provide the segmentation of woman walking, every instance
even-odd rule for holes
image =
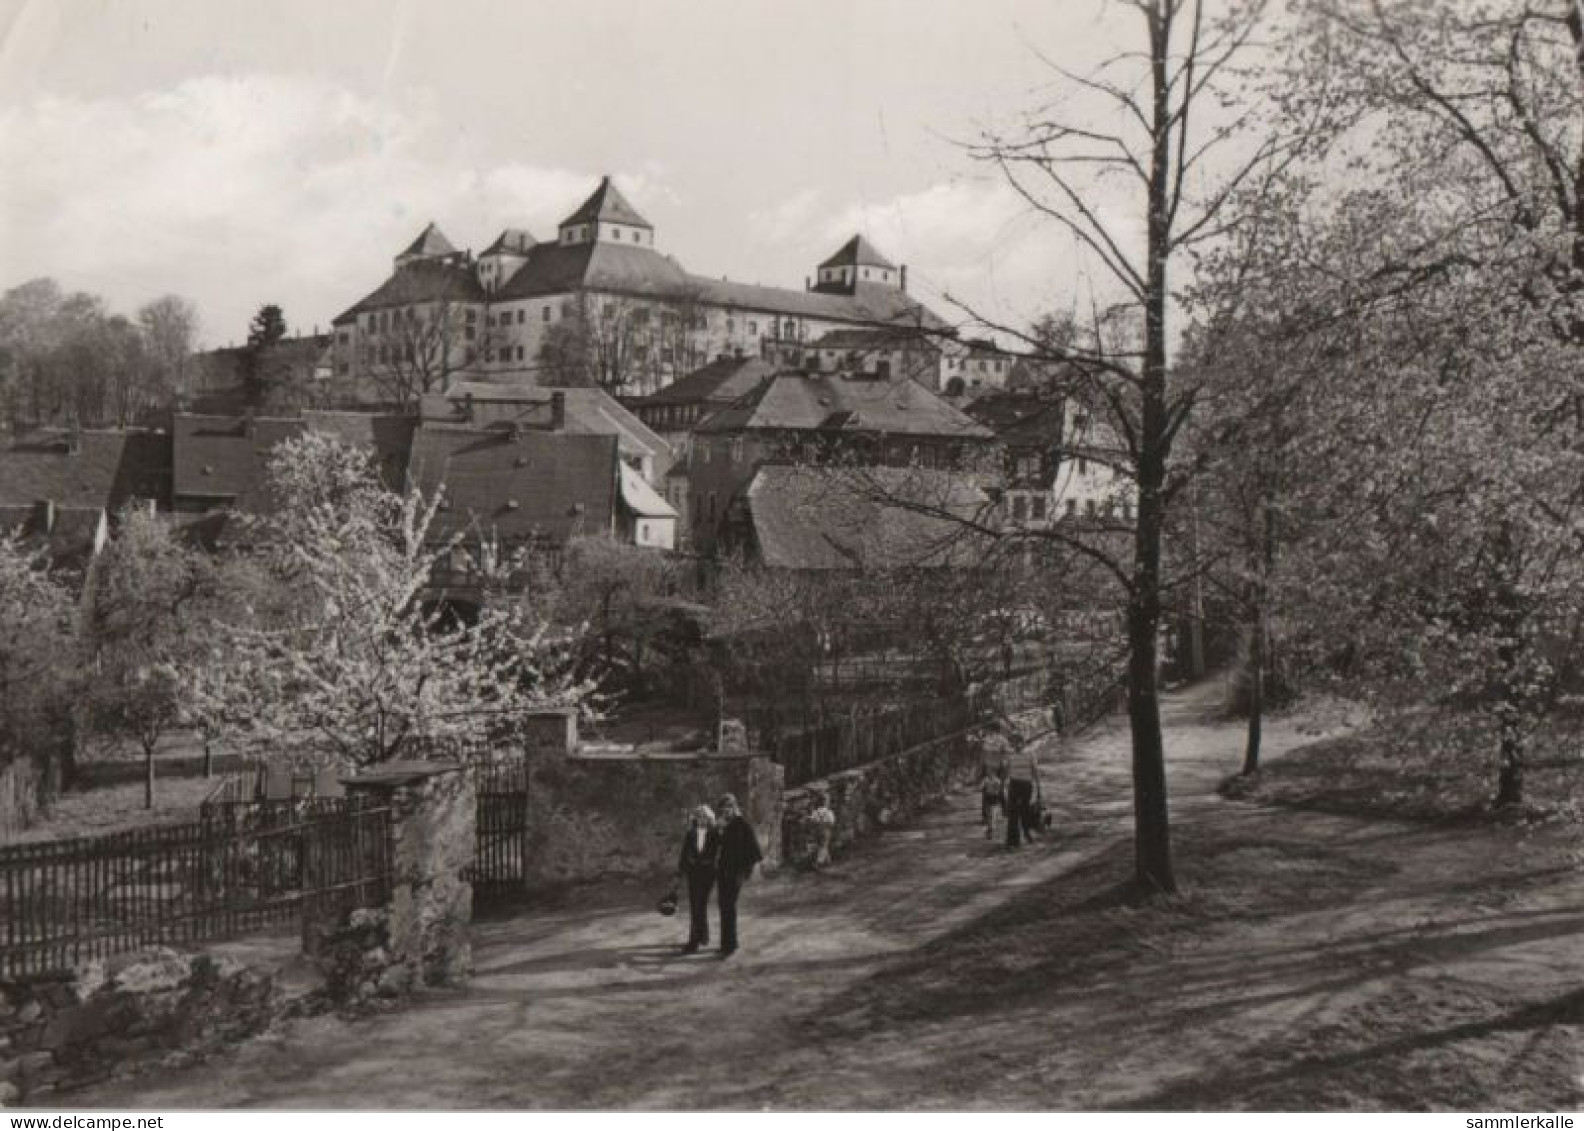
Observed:
[[[700,805],[692,811],[682,844],[678,872],[688,891],[690,914],[690,932],[682,953],[693,954],[709,942],[708,904],[711,892],[716,885],[721,841],[721,834],[716,825],[715,815],[708,806]]]

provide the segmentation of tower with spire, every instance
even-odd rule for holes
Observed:
[[[559,225],[559,243],[565,247],[591,243],[609,243],[628,246],[653,248],[654,227],[627,201],[610,177],[605,175],[591,196]]]

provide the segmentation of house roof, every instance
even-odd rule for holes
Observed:
[[[1060,401],[1025,394],[993,393],[970,401],[964,408],[966,414],[987,427],[1004,443],[1023,446],[1038,444],[1054,446],[1061,442],[1063,407]]]
[[[875,266],[895,270],[895,266],[862,234],[855,234],[852,238],[825,261],[820,264],[820,268],[847,266]]]
[[[589,242],[570,245],[539,243],[528,251],[527,260],[496,295],[496,301],[503,302],[545,295],[568,293],[582,288],[643,297],[683,299],[691,292],[691,279],[676,261],[648,247],[600,242]]]
[[[698,301],[780,314],[868,324],[875,328],[895,327],[901,329],[913,328],[942,333],[949,329],[948,325],[930,310],[899,289],[881,283],[863,282],[855,284],[850,293],[813,290],[797,290],[692,276],[690,280]]]
[[[648,396],[633,399],[630,403],[639,408],[658,406],[734,401],[777,373],[781,367],[772,361],[760,358],[721,358],[702,367]]]
[[[700,433],[717,433],[759,429],[782,430],[812,430],[837,429],[905,435],[943,436],[971,440],[988,440],[991,432],[932,391],[909,379],[880,380],[831,375],[782,374],[763,382],[759,387],[700,423],[695,430]]]
[[[264,348],[261,359],[267,368],[284,365],[296,373],[311,373],[318,365],[330,363],[327,355],[332,343],[332,336],[327,333],[294,336],[280,339]],[[210,391],[234,388],[242,383],[244,362],[250,351],[247,347],[225,347],[195,354],[194,359],[201,368],[199,386]]]
[[[271,450],[282,441],[300,435],[308,426],[303,419],[228,417],[177,413],[173,418],[173,493],[176,497],[223,500],[239,510],[262,514],[272,508],[267,488],[266,466]]]
[[[873,350],[902,348],[928,350],[940,353],[939,348],[930,336],[915,327],[899,326],[876,328],[844,328],[829,331],[813,342],[813,347],[823,349]]]
[[[616,436],[622,456],[645,458],[670,458],[671,446],[611,396],[599,388],[507,385],[483,382],[455,382],[443,393],[423,395],[419,407],[425,429],[435,424],[477,429],[491,426],[506,427],[515,423],[543,430],[551,423],[551,398],[554,393],[562,393],[565,407],[565,433]],[[465,409],[469,396],[473,399],[471,416]]]
[[[643,228],[652,230],[652,225],[640,215],[617,188],[609,175],[603,177],[594,192],[560,226],[599,221]]]
[[[381,286],[345,311],[334,320],[334,324],[341,324],[368,310],[402,307],[431,302],[484,303],[487,297],[472,268],[466,264],[445,260],[418,259],[401,265]]]
[[[409,415],[350,411],[306,410],[303,415],[309,431],[336,436],[344,443],[374,452],[382,480],[394,490],[404,483],[416,421]]]
[[[411,479],[429,495],[443,487],[445,503],[435,518],[434,533],[441,536],[474,532],[512,542],[540,538],[561,542],[578,533],[600,533],[612,529],[617,497],[618,465],[616,437],[602,435],[423,427],[415,434],[410,465]]]
[[[507,228],[487,247],[480,253],[480,257],[498,254],[524,255],[539,242],[527,229]]]
[[[41,501],[54,502],[58,508],[105,509],[113,514],[132,498],[150,499],[162,504],[168,500],[170,459],[168,438],[160,433],[139,431],[91,430],[76,433],[51,430],[27,434],[0,448],[0,505],[29,507]]]
[[[456,249],[434,222],[430,222],[413,242],[401,253],[401,257],[435,257],[454,254]]]
[[[913,468],[822,469],[799,466],[767,465],[758,470],[743,496],[754,545],[760,562],[769,568],[811,570],[928,568],[972,565],[979,559],[987,544],[965,521],[983,516],[991,506],[987,495],[965,477],[948,472]]]
[[[621,501],[626,508],[641,517],[677,519],[679,513],[631,467],[623,464],[619,467]]]

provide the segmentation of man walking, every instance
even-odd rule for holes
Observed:
[[[1008,848],[1015,848],[1032,839],[1035,825],[1034,803],[1038,790],[1038,770],[1032,746],[1022,745],[1012,760],[1006,800],[1006,844]]]
[[[729,793],[721,797],[716,807],[722,820],[717,869],[717,880],[721,937],[720,954],[723,959],[731,956],[738,949],[737,904],[742,886],[762,859],[762,852],[754,831],[742,814],[736,798]]]

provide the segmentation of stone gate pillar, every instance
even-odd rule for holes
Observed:
[[[465,981],[471,971],[470,927],[473,891],[466,875],[476,851],[476,788],[473,774],[456,763],[408,761],[387,763],[343,781],[350,804],[390,810],[387,851],[391,872],[386,905],[352,912],[333,925],[320,925],[318,956],[333,995],[340,997],[393,996],[423,985],[453,985]]]

